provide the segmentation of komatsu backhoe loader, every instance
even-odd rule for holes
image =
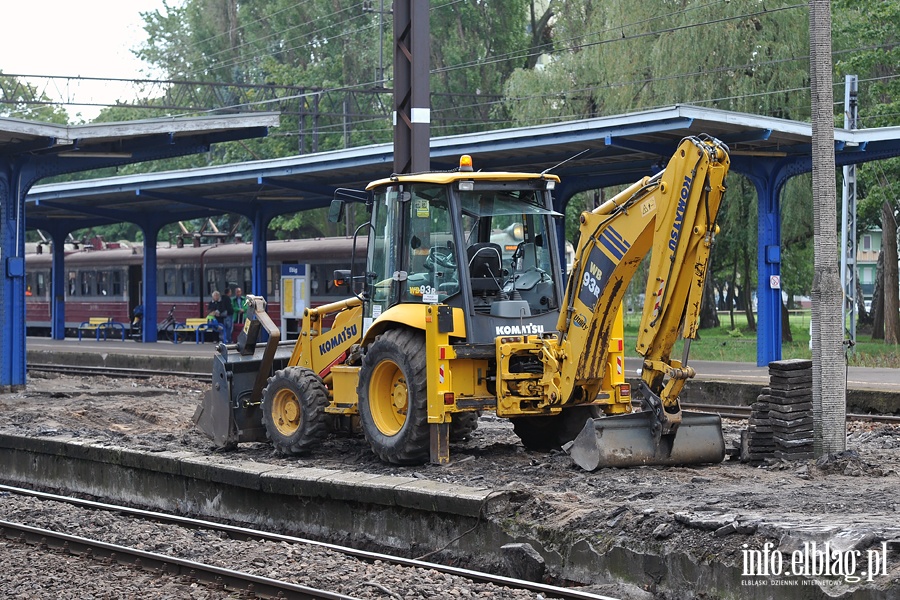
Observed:
[[[684,138],[662,173],[642,179],[596,209],[582,214],[575,259],[565,290],[551,194],[559,180],[556,175],[473,171],[470,157],[462,157],[459,170],[393,176],[370,184],[364,197],[369,213],[366,269],[362,272],[338,271],[334,276],[347,282],[354,294],[347,300],[306,310],[297,342],[281,342],[261,297],[250,297],[252,316],[236,347],[219,345],[212,388],[195,414],[195,422],[220,445],[269,439],[282,454],[315,449],[331,427],[358,424],[376,456],[391,464],[448,463],[450,442],[474,431],[480,411],[491,410],[509,419],[523,444],[530,449],[566,448],[581,467],[709,463],[725,458],[719,416],[681,411],[679,396],[693,369],[687,365],[689,342],[696,335],[702,293],[729,161],[727,148],[714,138]],[[633,413],[630,385],[625,381],[621,304],[628,284],[646,254],[652,255],[636,349],[643,358],[641,382],[642,411]],[[679,336],[686,337],[681,361],[669,356]],[[345,199],[332,203],[334,217],[340,219]],[[264,347],[256,348],[261,328],[270,334]]]

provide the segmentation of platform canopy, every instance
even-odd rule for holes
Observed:
[[[560,176],[566,189],[580,190],[631,182],[662,166],[683,137],[705,133],[724,141],[730,148],[735,170],[749,175],[764,163],[767,167],[797,163],[799,172],[810,170],[811,124],[694,106],[675,106],[635,113],[539,126],[435,138],[431,142],[431,167],[436,170],[455,168],[461,154],[472,154],[476,170],[542,171],[548,168]],[[274,212],[285,213],[328,205],[337,187],[364,188],[367,183],[390,174],[393,159],[391,143],[350,149],[220,166],[37,186],[28,197],[28,226],[40,228],[57,218],[71,220],[80,228],[119,221],[117,211],[127,211],[133,218],[163,210],[175,221],[220,214],[263,202]],[[875,130],[835,130],[835,152],[840,162],[874,160],[898,151],[900,128],[884,128]]]
[[[779,194],[788,178],[811,171],[812,127],[807,123],[715,109],[680,105],[614,116],[454,136],[432,138],[430,146],[431,169],[454,169],[461,154],[471,154],[477,170],[536,171],[549,170],[563,178],[555,193],[556,210],[563,211],[574,193],[631,182],[659,170],[685,136],[707,134],[724,141],[730,148],[732,171],[747,176],[758,191],[758,365],[781,358],[781,292],[769,284],[780,275],[781,220]],[[227,212],[245,215],[254,225],[254,239],[264,239],[266,226],[274,215],[327,206],[337,187],[362,188],[369,182],[390,175],[393,163],[391,143],[321,153],[182,171],[145,174],[35,187],[28,197],[28,227],[46,228],[63,221],[73,229],[126,220],[136,222],[164,215],[170,222],[217,215]],[[900,127],[874,129],[835,130],[834,148],[837,166],[900,156]],[[265,246],[254,245],[254,272],[265,263]]]
[[[0,118],[0,265],[0,322],[5,324],[0,330],[0,390],[25,385],[25,267],[24,244],[26,224],[25,196],[39,179],[75,172],[210,151],[211,144],[268,135],[268,127],[278,126],[279,116],[273,113],[253,113],[158,119],[113,123],[78,125],[62,125]],[[73,223],[70,215],[44,224],[54,237],[72,230]]]

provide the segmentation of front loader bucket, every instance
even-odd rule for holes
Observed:
[[[254,390],[260,370],[264,370],[266,378],[273,372],[286,366],[293,350],[294,342],[281,342],[275,349],[271,365],[266,369],[263,358],[264,347],[256,348],[253,354],[242,355],[231,347],[220,345],[213,359],[212,387],[204,396],[193,416],[195,426],[212,439],[218,447],[228,447],[243,442],[266,441],[267,437],[262,421],[262,414],[258,399],[254,399]]]
[[[205,393],[193,416],[193,421],[197,428],[203,432],[215,442],[216,446],[222,448],[232,446],[242,440],[238,434],[238,429],[234,416],[231,400],[215,390],[210,390]],[[255,420],[261,423],[261,418]]]
[[[566,448],[576,464],[585,470],[593,471],[601,467],[630,467],[646,465],[689,465],[721,462],[726,454],[720,416],[715,414],[682,411],[682,422],[674,435],[665,435],[657,442],[651,432],[654,418],[650,411],[588,420],[580,433]]]

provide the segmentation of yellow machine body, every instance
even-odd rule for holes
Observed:
[[[324,418],[348,418],[359,423],[374,452],[385,461],[401,464],[450,461],[450,442],[470,434],[483,410],[512,420],[517,434],[528,448],[567,446],[581,467],[717,462],[725,456],[720,426],[716,420],[681,412],[678,395],[694,370],[669,355],[678,337],[695,337],[700,301],[728,169],[727,148],[715,139],[687,138],[681,143],[664,171],[639,181],[593,211],[582,214],[579,242],[564,294],[559,276],[563,264],[553,232],[550,192],[559,179],[552,175],[461,171],[395,176],[369,184],[369,207],[373,214],[366,272],[356,277],[346,272],[356,297],[305,311],[299,337],[286,359],[261,299],[255,299],[255,317],[271,335],[265,350],[255,350],[256,326],[238,346],[244,358],[221,358],[222,384],[241,370],[259,369],[254,384],[213,393],[198,424],[220,442],[246,441],[258,412],[267,435],[281,452],[302,452],[313,448],[325,433]],[[631,390],[625,379],[622,302],[627,286],[646,254],[652,257],[636,351],[644,358],[641,389],[643,413],[633,416]],[[221,424],[227,411],[235,413],[228,428]],[[331,329],[322,324],[332,314]]]

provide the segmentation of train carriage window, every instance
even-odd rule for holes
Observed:
[[[225,279],[224,280],[225,284],[222,289],[223,291],[226,285],[228,289],[233,289],[236,287],[240,287],[239,278],[239,269],[236,267],[229,267],[224,270]]]
[[[44,296],[47,294],[47,290],[49,278],[49,272],[39,272],[35,274],[33,292],[34,296]]]
[[[80,296],[91,296],[95,295],[96,283],[96,273],[92,271],[82,271],[79,273],[80,279]]]
[[[310,295],[314,297],[325,294],[325,283],[323,279],[323,273],[324,267],[321,265],[315,265],[310,268],[309,276],[310,286]]]
[[[181,293],[185,296],[194,296],[199,293],[197,288],[198,284],[198,270],[196,267],[188,266],[183,266],[181,269]]]
[[[75,296],[77,292],[76,275],[75,271],[68,272],[68,283],[67,287],[69,296]]]
[[[349,261],[345,264],[318,264],[311,266],[310,273],[310,291],[312,296],[345,296],[347,291],[334,285],[333,273],[337,269],[345,269],[350,267]]]
[[[250,290],[252,290],[253,281],[252,276],[252,271],[251,267],[247,266],[241,269],[242,273],[241,277],[239,281],[239,286],[242,287],[244,295]]]
[[[270,300],[275,299],[280,299],[280,285],[281,281],[280,272],[280,268],[276,267],[267,267],[267,286],[268,296]]]
[[[163,269],[161,281],[161,295],[170,296],[176,296],[178,293],[176,274],[176,270],[172,268]]]
[[[123,275],[123,271],[116,269],[111,274],[111,283],[112,295],[115,296],[120,297],[124,295]]]
[[[110,291],[110,273],[103,271],[97,272],[97,295],[104,296],[108,296]]]
[[[224,276],[224,272],[222,268],[207,268],[206,275],[206,295],[209,296],[214,291],[218,291],[223,292],[225,283]]]

